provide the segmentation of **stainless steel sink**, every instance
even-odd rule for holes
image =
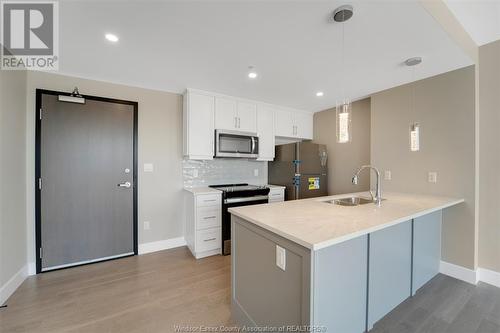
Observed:
[[[354,196],[352,197],[348,197],[324,201],[326,203],[344,206],[356,206],[370,203],[374,203],[375,202],[371,198],[367,198]]]

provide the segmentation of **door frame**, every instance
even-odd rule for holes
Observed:
[[[42,268],[42,259],[40,255],[42,242],[41,213],[41,191],[39,188],[38,181],[41,177],[41,119],[42,95],[60,95],[71,96],[72,93],[41,89],[36,88],[35,118],[36,120],[35,131],[35,180],[34,184],[35,194],[35,240],[36,274],[43,273]],[[117,99],[86,95],[80,95],[85,99],[104,102],[129,105],[133,106],[133,164],[134,168],[133,173],[133,242],[134,254],[121,257],[120,258],[131,256],[138,255],[138,163],[138,102]],[[100,261],[91,262],[57,269],[54,270],[64,269],[93,263],[117,259],[119,258],[113,258]]]

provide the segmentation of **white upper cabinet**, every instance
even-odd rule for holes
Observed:
[[[224,97],[215,97],[215,128],[218,129],[257,133],[257,103],[246,102]]]
[[[214,134],[215,98],[212,96],[188,91],[184,96],[183,117],[183,154],[190,159],[213,159],[214,153]]]
[[[306,139],[313,140],[313,114],[299,111],[281,109],[275,111],[275,135],[281,137],[289,138]]]
[[[258,160],[269,161],[274,160],[275,154],[275,145],[274,122],[274,114],[275,110],[273,107],[266,105],[259,105],[257,109],[257,132],[259,139],[259,155]]]
[[[292,114],[290,111],[286,110],[279,109],[274,111],[275,117],[275,135],[282,137],[294,137],[294,126]]]
[[[249,102],[238,101],[237,106],[238,130],[241,131],[255,133],[257,132],[257,104]]]
[[[215,129],[233,130],[237,130],[238,121],[237,116],[237,103],[235,100],[219,97],[215,97]]]
[[[301,112],[294,112],[295,135],[297,137],[303,139],[308,139],[313,140],[313,114],[309,113]]]
[[[313,114],[306,112],[238,98],[194,89],[188,89],[184,95],[183,116],[183,155],[190,159],[210,160],[214,158],[214,148],[215,130],[225,130],[257,134],[259,138],[259,155],[258,160],[267,161],[273,161],[276,141],[286,141],[290,142],[313,139]]]

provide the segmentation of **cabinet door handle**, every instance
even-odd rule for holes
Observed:
[[[234,127],[237,128],[237,118],[235,115],[234,120]]]
[[[238,128],[240,128],[241,121],[240,117],[236,118],[238,119]]]
[[[205,239],[204,242],[206,242],[213,241],[217,239],[214,237],[215,238]]]
[[[217,200],[215,199],[205,199],[204,202],[214,202]]]
[[[215,216],[208,216],[203,218],[206,220],[209,219],[214,219],[217,217]]]

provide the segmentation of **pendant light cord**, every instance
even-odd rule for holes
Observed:
[[[415,108],[415,92],[416,88],[415,75],[415,68],[413,65],[412,70],[412,80],[411,105],[411,115],[414,120],[413,119],[413,123],[417,122],[415,120],[416,113]]]
[[[345,22],[343,22],[342,25],[342,55],[341,59],[342,73],[342,104],[344,105],[346,104],[345,91]]]

